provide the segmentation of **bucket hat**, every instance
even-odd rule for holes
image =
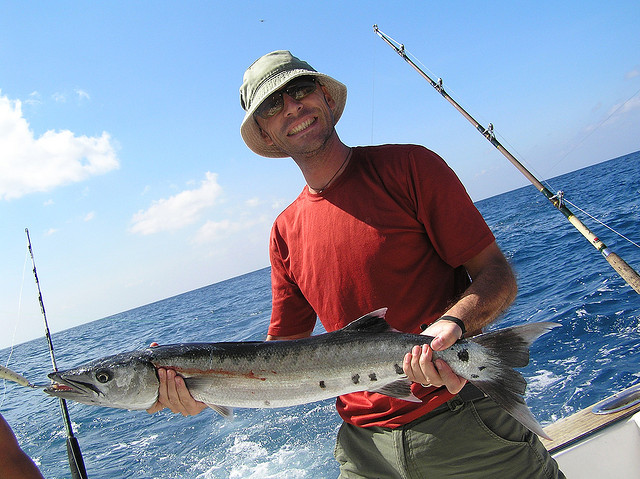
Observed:
[[[306,62],[299,59],[286,50],[280,50],[266,54],[254,62],[245,72],[240,90],[240,99],[242,107],[246,113],[241,125],[241,135],[247,146],[258,155],[275,158],[288,156],[273,145],[267,145],[261,135],[260,129],[253,116],[255,111],[265,99],[295,78],[302,76],[312,76],[317,78],[320,84],[326,87],[336,104],[333,112],[335,123],[340,119],[346,102],[347,90],[346,86],[329,76],[318,72]]]

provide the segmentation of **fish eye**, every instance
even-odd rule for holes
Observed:
[[[95,376],[97,380],[101,383],[106,383],[112,379],[112,372],[107,369],[101,369],[97,371],[96,370]]]

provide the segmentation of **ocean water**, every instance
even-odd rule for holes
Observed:
[[[597,252],[540,193],[530,186],[481,201],[477,204],[517,273],[520,291],[515,303],[493,328],[548,319],[563,324],[533,344],[530,364],[522,371],[528,381],[527,402],[543,426],[568,415],[640,380],[640,296],[624,283]],[[69,402],[69,411],[90,478],[335,478],[338,470],[333,458],[334,439],[340,422],[331,400],[296,407],[265,410],[236,409],[234,421],[225,420],[209,409],[196,417],[185,418],[164,412],[152,416],[144,412],[92,407]],[[270,314],[269,268],[267,268],[54,334],[58,366],[63,369],[107,354],[146,347],[152,340],[160,343],[253,340],[264,338]],[[550,180],[551,190],[564,189],[567,199],[640,244],[640,151]],[[0,411],[12,426],[24,450],[36,461],[47,479],[70,477],[66,456],[64,430],[57,401],[38,391],[0,382]],[[10,366],[34,382],[44,382],[51,367],[45,339],[15,346]],[[570,206],[573,212],[636,270],[640,269],[640,250]],[[0,350],[0,363],[6,364],[10,350]]]

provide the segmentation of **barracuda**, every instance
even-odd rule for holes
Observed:
[[[233,407],[258,408],[274,408],[308,403],[358,391],[370,391],[414,402],[421,401],[411,393],[410,383],[402,369],[403,356],[415,345],[429,343],[433,338],[427,336],[401,333],[392,329],[384,319],[386,309],[381,309],[364,316],[337,331],[292,341],[193,343],[161,346],[109,356],[66,371],[49,374],[54,383],[44,391],[51,395],[91,405],[138,410],[147,409],[155,403],[158,395],[158,380],[156,368],[172,369],[182,376],[192,396],[225,416],[231,415]],[[522,375],[512,368],[526,366],[529,361],[529,347],[534,340],[559,324],[552,323],[532,323],[495,331],[459,341],[446,350],[434,352],[434,356],[441,358],[459,375],[475,385],[529,429],[544,437],[544,432],[524,402],[526,383]]]

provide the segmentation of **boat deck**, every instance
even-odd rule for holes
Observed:
[[[636,385],[598,403],[544,428],[545,432],[554,439],[550,441],[542,439],[543,443],[557,461],[566,478],[597,478],[602,477],[635,478],[640,477],[640,385]],[[592,411],[597,407],[604,408],[606,413],[597,414]]]
[[[634,386],[624,390],[598,403],[584,409],[566,418],[560,420],[544,428],[545,432],[553,439],[551,440],[541,439],[547,450],[553,454],[615,423],[633,415],[640,411],[640,402],[617,412],[612,412],[605,414],[597,414],[593,413],[593,409],[599,404],[639,391],[638,387]]]

